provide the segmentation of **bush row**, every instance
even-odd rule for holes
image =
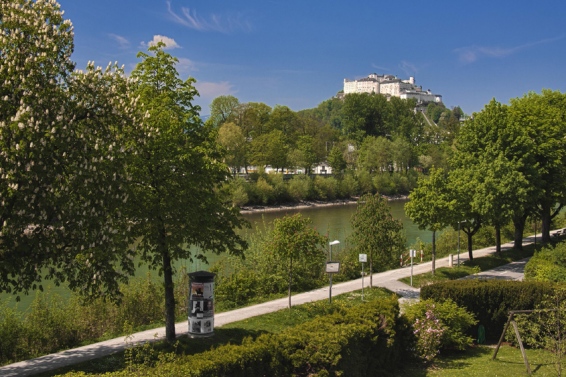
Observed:
[[[161,375],[202,377],[235,376],[344,376],[392,375],[398,366],[403,354],[403,347],[401,334],[404,327],[399,320],[399,305],[394,297],[351,307],[347,310],[325,315],[277,334],[264,334],[253,340],[247,339],[240,345],[227,345],[196,355],[175,357],[175,359],[157,363],[153,368],[128,368],[122,371],[105,374],[107,376]],[[66,377],[78,376],[82,374],[70,373]]]
[[[353,197],[366,193],[374,193],[378,192],[383,195],[393,195],[408,194],[416,185],[418,173],[413,170],[406,173],[377,173],[372,175],[366,172],[350,173],[334,176],[317,176],[295,175],[290,179],[286,180],[282,174],[250,174],[249,179],[237,178],[227,183],[224,189],[233,204],[237,206],[254,205],[266,205],[291,202],[300,202],[306,200],[315,200],[328,201]]]
[[[509,315],[509,310],[528,310],[535,309],[545,296],[554,293],[555,284],[540,282],[523,282],[500,280],[473,280],[448,281],[431,285],[421,288],[421,300],[430,299],[440,301],[451,299],[458,305],[473,313],[478,321],[478,325],[484,325],[486,332],[486,339],[490,341],[498,341]]]

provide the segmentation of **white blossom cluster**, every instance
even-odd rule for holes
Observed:
[[[0,225],[0,290],[27,291],[42,279],[41,273],[57,281],[68,281],[72,287],[84,290],[97,290],[97,280],[103,280],[109,290],[116,288],[119,281],[133,269],[131,255],[125,252],[131,243],[128,226],[122,213],[129,196],[126,169],[130,156],[131,138],[123,136],[135,132],[134,125],[142,120],[136,116],[136,99],[130,96],[129,84],[122,69],[115,64],[103,69],[90,62],[84,72],[73,72],[74,64],[70,59],[73,48],[73,27],[54,0],[4,0],[0,5]]]

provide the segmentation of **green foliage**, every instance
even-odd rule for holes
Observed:
[[[291,295],[293,279],[293,260],[296,263],[307,264],[307,274],[296,276],[309,282],[312,278],[320,275],[325,257],[325,251],[323,247],[326,240],[318,231],[310,226],[311,220],[298,213],[291,216],[287,215],[282,218],[275,219],[273,223],[273,229],[268,244],[269,249],[272,250],[273,254],[285,263],[288,267],[288,287],[289,309],[291,306]]]
[[[3,339],[0,343],[0,364],[28,359],[70,348],[76,347],[86,342],[93,342],[100,339],[115,337],[124,333],[126,327],[130,333],[135,329],[139,329],[152,324],[162,324],[164,308],[162,284],[157,285],[149,275],[144,278],[135,278],[127,285],[120,285],[122,300],[118,303],[99,298],[87,301],[74,294],[69,301],[64,301],[56,294],[49,292],[37,293],[28,313],[20,314],[4,305],[0,307],[0,335]],[[186,318],[186,303],[188,282],[181,280],[177,282],[176,300],[180,303],[184,303],[185,308],[177,313],[179,318]]]
[[[265,205],[273,203],[275,198],[274,193],[274,189],[267,180],[260,176],[257,181],[255,186],[255,190],[254,190],[260,201],[260,203]]]
[[[312,180],[308,176],[304,175],[295,175],[289,182],[289,189],[288,187],[289,194],[294,201],[299,202],[303,200],[307,199],[311,197],[311,192],[313,192],[312,185]]]
[[[372,196],[368,194],[361,197],[358,201],[356,212],[352,218],[352,227],[353,231],[348,240],[353,244],[351,253],[358,254],[367,254],[368,258],[370,272],[387,270],[397,265],[397,258],[401,254],[405,247],[405,240],[402,230],[403,228],[401,223],[393,218],[387,205],[386,199],[377,194]],[[370,277],[370,286],[372,281]]]
[[[339,193],[338,181],[333,177],[329,177],[315,176],[313,183],[314,190],[316,197],[326,201],[332,201],[338,197]]]
[[[473,314],[480,324],[485,327],[487,340],[496,341],[499,337],[507,320],[509,310],[527,310],[534,309],[542,301],[544,296],[552,293],[554,288],[553,284],[534,282],[533,283],[499,280],[489,280],[485,281],[473,279],[442,282],[427,286],[421,288],[421,299],[425,300],[430,299],[440,302],[449,299]]]
[[[548,245],[541,250],[536,252],[526,265],[525,268],[525,279],[528,281],[553,282],[566,282],[566,242],[561,242],[555,245],[557,246]]]
[[[382,375],[392,375],[397,368],[403,351],[398,334],[400,328],[398,318],[399,310],[396,298],[376,300],[357,306],[341,306],[333,308],[333,313],[322,315],[315,319],[288,329],[278,334],[264,334],[254,339],[248,338],[239,345],[225,345],[197,355],[172,357],[167,361],[156,362],[153,367],[148,367],[153,363],[142,355],[141,363],[135,366],[136,373],[140,375],[153,375],[214,376],[279,376],[300,375],[323,376],[365,376],[378,373]],[[106,376],[125,376],[131,370],[111,373]],[[155,359],[147,349],[145,354]]]
[[[515,317],[518,329],[523,345],[530,347],[544,349],[550,351],[553,356],[553,361],[558,375],[561,375],[563,368],[563,360],[566,355],[566,300],[566,288],[560,287],[551,295],[545,296],[543,300],[532,313],[516,314]],[[514,344],[518,343],[516,335],[510,326],[506,334],[507,340]]]
[[[418,319],[423,320],[426,316],[428,311],[432,312],[435,318],[439,320],[443,330],[439,347],[440,350],[464,350],[473,344],[473,338],[467,335],[467,331],[477,324],[477,321],[472,314],[463,307],[458,306],[455,302],[450,299],[438,302],[429,299],[427,300],[422,300],[417,303],[411,304],[404,308],[404,313],[407,317],[410,323],[414,323]]]
[[[244,252],[244,258],[233,256],[224,256],[211,267],[211,271],[217,274],[215,282],[215,296],[217,303],[217,308],[228,309],[239,307],[270,298],[281,297],[289,288],[289,266],[292,261],[292,274],[291,291],[304,291],[319,287],[326,282],[323,268],[325,253],[320,244],[315,248],[316,242],[324,243],[319,233],[310,227],[307,218],[286,218],[285,222],[295,222],[297,226],[288,236],[285,229],[279,229],[278,245],[273,244],[275,230],[272,224],[264,224],[265,231],[257,231],[249,241],[250,247]],[[295,253],[291,259],[285,255],[286,251]],[[293,241],[291,245],[286,242]]]

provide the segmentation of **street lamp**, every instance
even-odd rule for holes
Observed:
[[[458,268],[460,264],[460,224],[463,223],[467,222],[467,220],[463,220],[458,222],[458,251],[457,264]]]
[[[329,262],[332,262],[332,246],[340,244],[340,241],[336,240],[329,242]],[[333,302],[332,301],[332,279],[333,273],[331,272],[329,272],[329,303]]]

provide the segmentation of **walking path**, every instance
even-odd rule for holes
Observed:
[[[17,377],[28,376],[102,357],[121,351],[133,344],[165,339],[165,327],[136,333],[130,336],[117,338],[16,363],[0,367],[0,376],[9,377]],[[373,285],[386,288],[402,296],[402,300],[419,298],[419,290],[401,282],[397,279],[411,276],[411,267],[408,266],[384,272],[373,274]],[[288,307],[288,298],[280,299],[215,315],[215,327],[280,310]],[[522,280],[522,273],[526,260],[516,262],[474,275],[470,277],[509,279]],[[292,296],[292,305],[297,305],[329,298],[329,286]],[[369,276],[355,280],[332,285],[332,296],[362,289],[362,281],[365,287],[369,286]],[[413,266],[413,276],[431,271],[431,261]],[[484,256],[495,252],[495,246],[473,251],[474,258]],[[188,332],[187,320],[176,324],[176,334],[182,335]],[[436,261],[436,268],[449,266],[449,256]],[[459,255],[460,263],[468,259],[468,252]],[[535,236],[524,238],[524,245],[533,242]],[[512,248],[512,243],[502,244],[502,249]],[[453,256],[454,265],[458,257]]]

